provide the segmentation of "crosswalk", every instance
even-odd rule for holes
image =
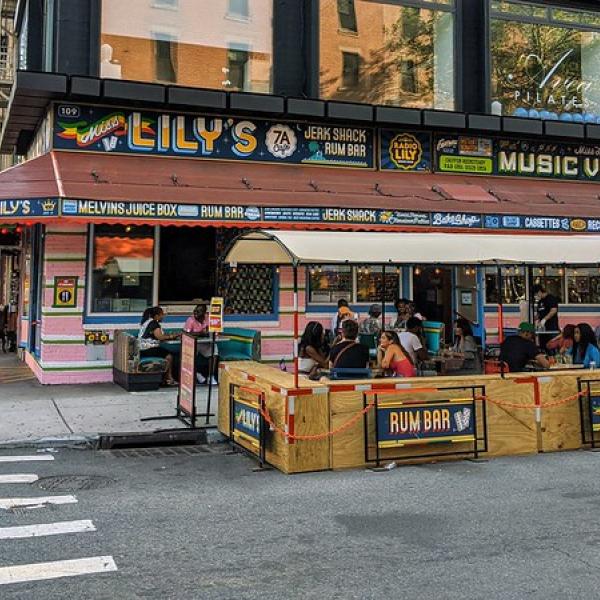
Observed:
[[[48,562],[37,562],[28,564],[0,565],[0,586],[62,578],[114,572],[118,569],[113,557],[108,556],[91,556],[80,558],[70,558]],[[35,510],[51,505],[57,507],[53,514],[58,513],[60,505],[77,504],[79,499],[74,495],[55,495],[28,497],[13,496],[9,493],[5,495],[5,491],[10,491],[15,485],[32,483],[40,479],[37,473],[0,474],[0,518],[4,511],[17,510]],[[0,527],[0,542],[5,550],[9,549],[10,540],[78,534],[92,534],[98,530],[91,519],[69,521],[60,521],[20,526]],[[33,455],[13,456],[0,456],[0,463],[31,463],[53,461],[55,457],[50,454],[41,453]],[[9,557],[10,551],[1,554]]]

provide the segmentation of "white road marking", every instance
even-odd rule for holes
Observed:
[[[11,475],[0,475],[0,484],[11,484],[28,483],[32,483],[38,480],[40,478],[34,474],[13,474]]]
[[[47,454],[40,454],[38,455],[14,456],[0,456],[0,463],[7,462],[26,462],[49,461],[54,461],[54,456]]]
[[[110,572],[117,571],[117,567],[111,555],[70,560],[42,563],[20,565],[0,568],[0,585],[19,583],[33,581],[37,581],[90,574]]]
[[[58,522],[54,523],[0,528],[0,540],[5,539],[12,539],[37,537],[64,534],[97,531],[91,520],[80,520],[76,521]]]
[[[62,496],[51,496],[27,498],[0,498],[0,509],[8,510],[15,507],[34,508],[38,508],[48,504],[64,504],[77,503],[76,497],[71,495],[66,495]]]

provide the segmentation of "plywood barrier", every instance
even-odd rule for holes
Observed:
[[[266,454],[267,462],[287,473],[332,469],[365,467],[365,427],[363,417],[357,420],[349,427],[334,435],[326,435],[341,428],[364,408],[364,390],[376,386],[402,386],[397,398],[409,396],[412,400],[438,400],[470,396],[463,390],[454,390],[419,392],[423,388],[440,388],[458,386],[479,386],[485,389],[485,404],[488,440],[487,457],[528,454],[580,448],[582,444],[579,405],[576,395],[578,376],[600,379],[600,372],[553,372],[530,375],[514,373],[503,378],[498,375],[345,381],[341,382],[325,381],[313,382],[301,376],[298,390],[294,388],[293,376],[269,366],[252,362],[227,363],[221,373],[218,430],[229,436],[229,395],[229,384],[251,385],[265,392],[267,411],[276,427],[298,436],[318,436],[311,440],[289,439],[277,431],[270,431],[267,437]],[[468,451],[472,443],[437,443],[435,449],[443,459],[461,451]],[[418,455],[430,453],[429,449],[420,444],[403,447],[402,458],[417,461]],[[374,456],[375,438],[374,419],[369,418],[367,438],[370,456]],[[381,449],[381,457],[398,456],[398,449]],[[477,430],[483,429],[483,412],[478,407]],[[534,410],[537,401],[542,406],[542,411]],[[541,419],[536,418],[539,411]]]

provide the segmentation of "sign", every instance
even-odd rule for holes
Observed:
[[[425,172],[432,170],[431,149],[431,137],[430,133],[414,132],[400,132],[392,130],[380,130],[380,170],[398,170],[404,172],[412,172],[416,171]]]
[[[36,217],[54,217],[59,215],[59,203],[58,199],[52,198],[31,198],[33,199],[13,200],[0,200],[0,220],[21,218],[24,219]]]
[[[54,299],[53,308],[77,308],[77,287],[78,277],[69,277],[54,277]]]
[[[109,343],[110,339],[109,333],[105,331],[86,331],[85,336],[85,345],[106,345]]]
[[[600,181],[600,145],[590,144],[574,144],[555,142],[459,136],[435,136],[436,171],[443,172],[484,175],[588,181]]]
[[[590,395],[590,410],[592,423],[592,431],[600,431],[600,396]]]
[[[261,418],[259,405],[250,401],[237,398],[233,402],[233,436],[235,441],[239,443],[240,439],[249,443],[252,449],[259,451],[260,447],[261,431]]]
[[[209,333],[223,333],[224,313],[224,300],[220,297],[213,297],[210,302],[209,317],[209,321],[208,325],[209,329]]]
[[[424,444],[436,442],[473,442],[475,433],[474,412],[474,402],[470,399],[458,399],[431,403],[415,404],[405,404],[397,402],[393,404],[377,404],[377,440],[379,448],[385,448],[401,446],[412,444]]]
[[[191,418],[191,426],[195,428],[195,405],[196,383],[196,338],[190,334],[183,333],[181,337],[180,371],[179,384],[178,403],[177,408]]]
[[[78,105],[66,105],[56,104],[53,147],[60,150],[187,157],[206,159],[315,165],[335,167],[374,168],[374,129],[336,125],[324,125],[252,119],[180,114]]]

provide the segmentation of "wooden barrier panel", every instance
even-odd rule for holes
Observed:
[[[221,373],[218,430],[229,436],[228,396],[230,383],[253,386],[265,392],[267,410],[276,429],[300,436],[318,436],[314,439],[288,439],[278,431],[270,431],[267,436],[266,461],[286,473],[306,472],[318,470],[365,467],[365,419],[355,417],[363,410],[365,389],[399,386],[398,398],[438,400],[465,397],[465,390],[431,391],[435,389],[457,386],[477,386],[485,388],[485,406],[487,421],[488,444],[487,457],[529,454],[578,448],[582,447],[579,403],[576,397],[578,377],[600,379],[600,372],[555,372],[528,374],[492,375],[403,379],[387,379],[313,382],[304,377],[300,378],[300,389],[294,389],[293,376],[269,366],[249,362],[227,363]],[[458,452],[468,452],[473,443],[444,443],[435,444],[441,460],[449,459]],[[432,453],[425,446],[412,444],[402,447],[401,454],[410,461],[421,462],[417,455]],[[372,458],[375,441],[374,418],[368,418],[367,440]],[[383,462],[387,456],[399,456],[398,448],[390,449],[382,448],[380,456]],[[483,413],[478,404],[477,429],[481,433],[483,425]],[[535,410],[536,401],[541,404],[541,411]],[[332,436],[326,433],[343,429]],[[536,418],[538,412],[542,414],[540,423]],[[343,427],[354,418],[351,427]],[[392,393],[386,399],[396,398]],[[418,391],[428,387],[428,392]]]

